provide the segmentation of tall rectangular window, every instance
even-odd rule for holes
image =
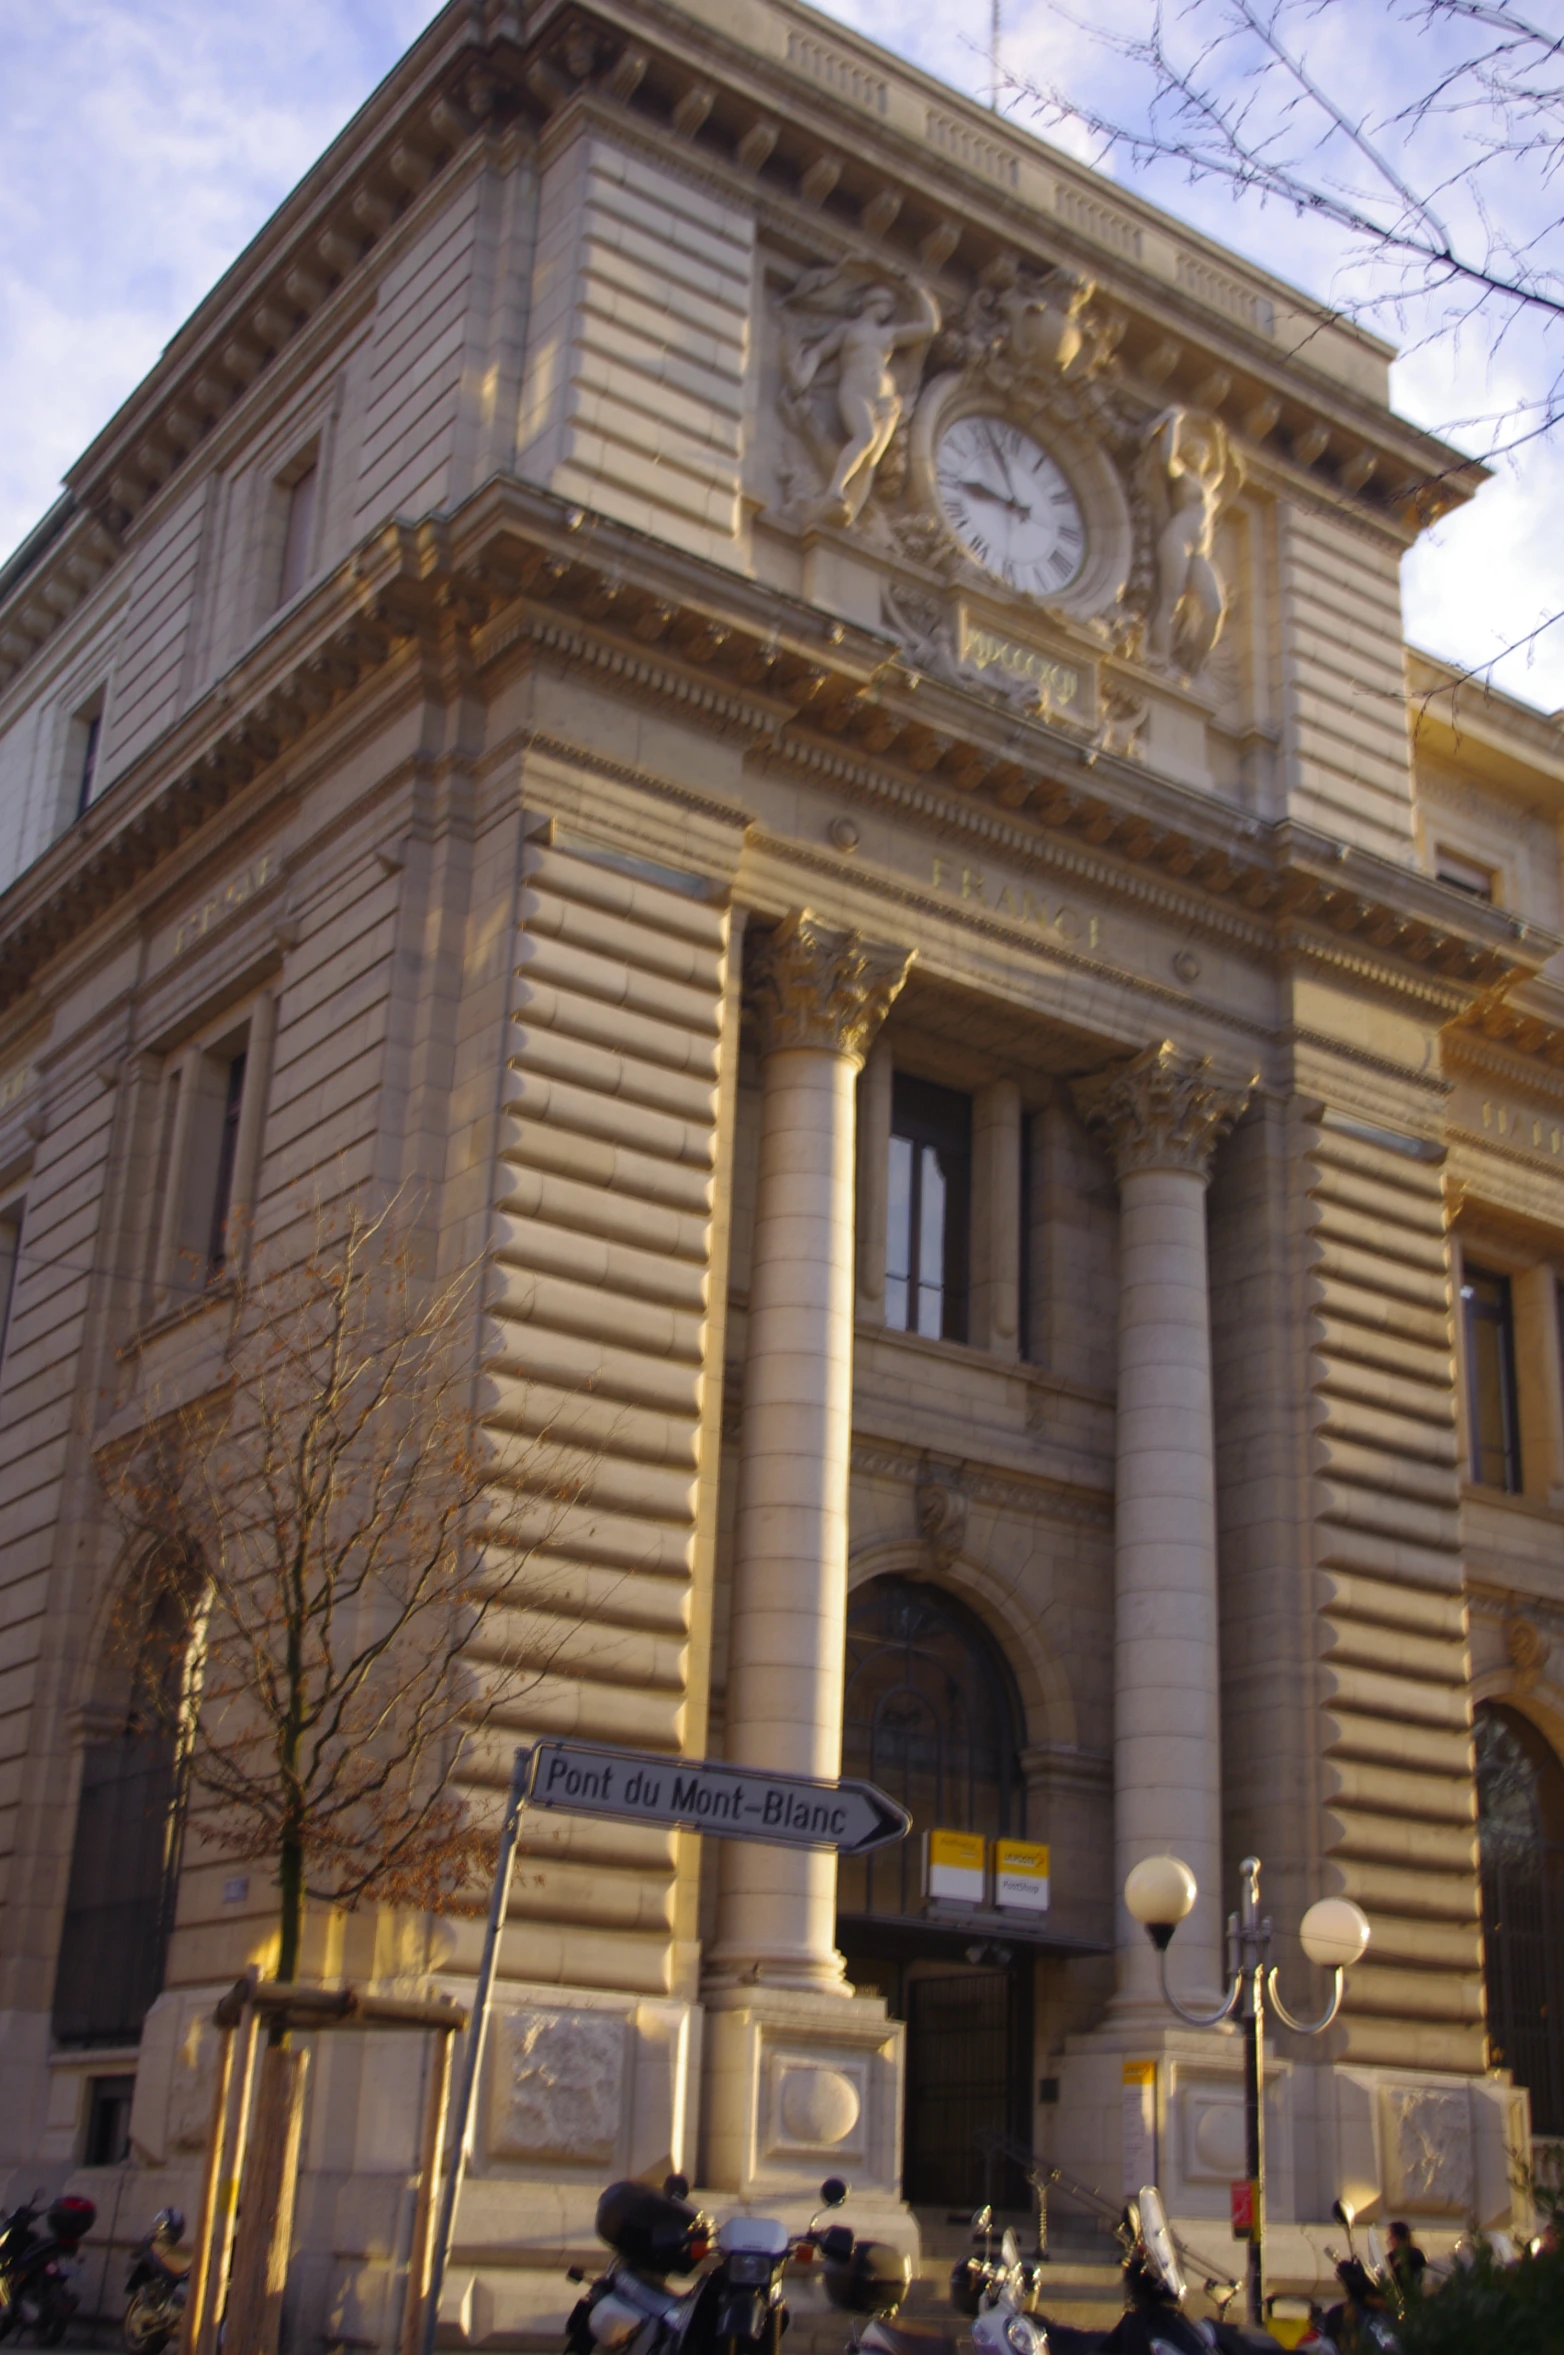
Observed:
[[[0,1208],[0,1374],[4,1369],[14,1299],[19,1276],[24,1204],[19,1200]]]
[[[896,1072],[893,1082],[888,1194],[886,1293],[886,1324],[931,1338],[966,1341],[971,1177],[971,1098],[959,1092]]]
[[[159,1310],[196,1296],[232,1270],[253,1204],[275,1011],[274,993],[263,992],[247,1015],[216,1037],[191,1043],[166,1072],[159,1165],[162,1197],[152,1275],[152,1304]]]
[[[1516,1494],[1522,1488],[1511,1285],[1509,1278],[1467,1263],[1463,1272],[1462,1293],[1466,1348],[1467,1401],[1471,1477],[1476,1482]]]
[[[279,485],[283,502],[283,530],[277,600],[279,606],[288,602],[303,588],[309,575],[318,472],[313,456],[291,480]]]
[[[62,827],[76,821],[90,808],[98,789],[106,690],[100,685],[68,718],[58,798],[59,823]]]
[[[232,1200],[237,1148],[242,1112],[247,1055],[243,1048],[229,1059],[225,1086],[222,1123],[219,1135],[207,1257],[209,1273],[214,1276],[223,1270],[229,1256],[228,1223]]]

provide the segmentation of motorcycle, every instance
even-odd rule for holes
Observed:
[[[906,2295],[910,2274],[908,2258],[883,2244],[857,2240],[847,2225],[821,2225],[821,2215],[845,2201],[848,2186],[834,2177],[820,2187],[824,2207],[796,2239],[779,2220],[750,2215],[733,2216],[714,2231],[711,2219],[689,2203],[685,2178],[670,2175],[660,2193],[634,2181],[611,2185],[598,2202],[595,2230],[615,2255],[574,2308],[565,2327],[568,2355],[778,2355],[787,2317],[781,2277],[789,2260],[820,2261],[830,2302],[861,2319],[852,2344],[866,2355],[908,2355],[888,2321]],[[692,2276],[715,2250],[716,2263],[685,2289],[670,2288],[670,2276]],[[566,2277],[582,2283],[585,2271],[573,2266]]]
[[[1269,2335],[1227,2322],[1226,2311],[1239,2285],[1214,2270],[1204,2285],[1219,2307],[1217,2319],[1192,2319],[1182,2311],[1188,2287],[1181,2258],[1187,2254],[1170,2228],[1158,2189],[1149,2185],[1123,2210],[1117,2229],[1125,2251],[1123,2266],[1126,2312],[1109,2332],[1079,2330],[1042,2318],[1048,2355],[1160,2355],[1249,2355],[1249,2350],[1274,2350],[1276,2343]]]
[[[971,2321],[971,2336],[977,2355],[1049,2355],[1051,2341],[1042,2327],[1024,2308],[1037,2289],[1038,2265],[1022,2258],[1015,2232],[1007,2227],[1001,2238],[997,2258],[994,2253],[992,2209],[985,2205],[972,2218],[972,2239],[982,2244],[982,2253],[958,2261],[950,2276],[950,2299],[955,2310]]]
[[[77,2197],[56,2198],[44,2214],[45,2231],[37,2231],[41,2194],[0,2221],[0,2339],[30,2329],[41,2346],[58,2346],[79,2306],[77,2254],[80,2243],[97,2219],[93,2202]]]
[[[1368,2236],[1368,2262],[1359,2257],[1353,2234],[1355,2211],[1339,2199],[1333,2203],[1333,2215],[1347,2232],[1348,2254],[1343,2259],[1329,2246],[1325,2252],[1333,2263],[1344,2297],[1324,2314],[1317,2313],[1299,2345],[1314,2355],[1396,2355],[1400,2342],[1393,2324],[1402,2303],[1377,2233],[1371,2226]]]
[[[171,2255],[183,2237],[186,2221],[180,2209],[160,2209],[147,2233],[132,2253],[126,2281],[128,2301],[122,2325],[122,2338],[129,2355],[157,2355],[179,2335],[183,2322],[188,2287],[186,2273],[170,2263]]]

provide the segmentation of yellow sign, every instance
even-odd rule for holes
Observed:
[[[1000,1839],[994,1843],[994,1868],[995,1902],[999,1907],[1039,1913],[1048,1911],[1050,1895],[1050,1851],[1047,1845]]]
[[[925,1837],[925,1893],[930,1898],[981,1905],[986,1893],[987,1841],[980,1835],[934,1828]]]
[[[1127,2060],[1122,2063],[1122,2083],[1127,2086],[1155,2086],[1157,2069],[1155,2060],[1135,2061]]]

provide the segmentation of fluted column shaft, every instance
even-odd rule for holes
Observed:
[[[1222,1984],[1220,1687],[1213,1418],[1205,1197],[1212,1151],[1242,1109],[1248,1091],[1217,1087],[1206,1059],[1185,1058],[1165,1041],[1118,1071],[1077,1085],[1080,1110],[1114,1154],[1121,1196],[1115,1551],[1115,1876],[1119,1892],[1130,1868],[1148,1855],[1172,1852],[1190,1864],[1200,1888],[1195,1914],[1178,1936],[1176,1977],[1181,1991],[1202,1998]],[[1162,2017],[1154,1953],[1119,1899],[1117,2009],[1144,2004]]]
[[[852,1384],[855,1099],[858,1068],[910,962],[905,953],[823,928],[803,910],[753,941],[749,999],[760,1030],[762,1061],[761,1135],[750,1292],[728,1676],[726,1754],[734,1762],[825,1779],[840,1772],[847,1571],[847,1513]],[[843,1967],[835,1946],[836,1859],[832,1853],[730,1843],[725,1854],[712,1979],[807,1988],[841,1988]]]

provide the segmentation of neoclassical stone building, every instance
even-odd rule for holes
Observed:
[[[109,1656],[116,1558],[94,1465],[221,1370],[230,1238],[276,1227],[303,1189],[423,1187],[440,1258],[493,1257],[479,1395],[500,1456],[546,1426],[591,1455],[591,1489],[549,1538],[576,1604],[537,1633],[546,1666],[516,1727],[880,1781],[912,1806],[916,1839],[856,1864],[555,1816],[528,1827],[447,2311],[468,2342],[549,2327],[607,2176],[684,2166],[710,2198],[800,2207],[828,2169],[905,2238],[982,2193],[984,2136],[1009,2135],[1117,2194],[1153,2162],[1174,2211],[1220,2238],[1242,2151],[1236,2050],[1172,2024],[1117,1889],[1142,1855],[1176,1849],[1201,1886],[1172,1974],[1189,1999],[1214,1988],[1240,1858],[1259,1855],[1290,2002],[1316,2002],[1296,1923],[1319,1894],[1357,1898],[1374,1938],[1327,2039],[1276,2039],[1268,2130],[1275,2271],[1310,2278],[1333,2195],[1434,2231],[1504,2217],[1528,2132],[1564,2129],[1559,1870],[1564,1838],[1564,1041],[1558,724],[1403,651],[1398,559],[1481,472],[1392,414],[1382,344],[792,0],[483,0],[444,11],[183,329],[0,577],[0,1467],[3,2160],[19,2183],[71,2173],[130,2229],[171,2196],[194,2205],[216,1991],[270,1948],[273,1892],[179,1836],[171,1759],[132,1723]],[[360,2036],[317,2055],[306,2132],[301,2278],[309,2343],[386,2344],[406,2232],[417,2053]],[[461,1989],[477,1926],[312,1919],[311,1972]],[[1047,1844],[1048,1910],[925,1896],[923,1834]]]

